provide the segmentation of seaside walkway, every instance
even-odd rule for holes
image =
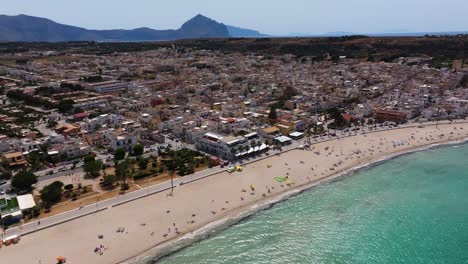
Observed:
[[[12,228],[4,231],[4,236],[17,235],[24,236],[37,231],[51,227],[88,215],[97,214],[102,211],[151,195],[171,189],[171,181],[162,183],[120,195],[120,196],[101,201],[76,209],[55,215]],[[175,196],[177,194],[176,189],[181,183],[185,184],[226,171],[222,168],[216,167],[197,172],[183,177],[174,179]],[[410,127],[418,127],[421,123],[411,123],[413,124],[402,125],[398,127],[378,129],[371,131],[365,131],[345,133],[337,134],[338,138],[350,137],[360,135],[363,133],[375,133],[390,130],[402,129]],[[296,149],[307,140],[303,139],[288,146],[283,147],[282,151],[269,155],[264,155],[244,161],[243,164],[247,164],[268,158],[272,155],[282,153]],[[335,137],[326,137],[324,138],[317,138],[311,142],[311,145],[338,139]],[[435,126],[436,122],[423,123],[424,126]],[[452,123],[468,123],[466,120],[459,120]],[[450,124],[450,121],[439,122],[439,125],[446,124]]]

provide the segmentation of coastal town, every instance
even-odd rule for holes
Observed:
[[[136,227],[127,227],[126,221],[108,228],[123,236],[133,228],[148,229],[151,221],[161,221],[156,230],[136,231],[128,236],[130,242],[146,234],[153,246],[191,231],[214,218],[247,204],[300,186],[309,184],[376,158],[427,145],[465,139],[468,127],[464,120],[468,113],[468,71],[463,62],[454,62],[452,67],[431,68],[428,56],[395,58],[391,61],[371,61],[341,56],[330,56],[320,59],[283,54],[261,54],[172,47],[144,51],[113,53],[98,55],[72,49],[60,51],[35,49],[0,54],[0,210],[2,238],[0,256],[9,250],[20,253],[22,245],[32,247],[31,242],[40,243],[41,232],[48,232],[49,238],[61,235],[60,224],[77,227],[75,220],[88,227],[103,210],[99,223],[87,233],[94,232],[97,240],[93,255],[85,257],[92,263],[113,263],[124,260],[117,252],[104,262],[92,259],[113,249],[107,245],[121,245],[122,241],[103,242],[111,235],[99,230],[115,216],[127,219],[126,213],[141,214]],[[123,252],[131,256],[144,251],[136,243]],[[149,198],[157,208],[144,207]],[[266,183],[261,176],[273,173]],[[80,241],[87,240],[74,231]],[[212,204],[208,210],[200,204]],[[182,203],[191,199],[194,205]]]

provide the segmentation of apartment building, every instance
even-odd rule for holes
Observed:
[[[122,91],[127,89],[130,87],[129,83],[122,82],[113,80],[114,81],[110,81],[95,83],[89,85],[91,89],[93,89],[95,92],[103,94],[104,93],[112,93]]]

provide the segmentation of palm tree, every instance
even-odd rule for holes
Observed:
[[[164,160],[162,161],[166,167],[169,172],[169,174],[171,178],[171,191],[170,195],[174,194],[173,193],[174,188],[173,179],[173,175],[175,171],[177,166],[175,161],[172,159],[167,159],[169,160]]]
[[[125,190],[127,185],[127,180],[130,174],[130,163],[128,159],[118,164],[115,171],[116,176],[118,180],[122,181],[123,185],[122,184],[122,189]]]

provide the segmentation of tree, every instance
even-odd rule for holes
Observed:
[[[141,170],[145,170],[147,168],[149,160],[146,158],[141,158],[138,163],[138,165],[140,169]]]
[[[177,164],[173,159],[169,159],[167,160],[163,160],[163,162],[165,166],[169,172],[171,179],[171,195],[173,192],[174,187],[173,182],[173,175],[176,170],[177,166]]]
[[[67,99],[65,100],[61,100],[58,105],[57,107],[60,112],[62,113],[66,113],[71,112],[72,109],[73,111],[73,107],[74,101],[72,100]]]
[[[13,178],[11,182],[11,184],[14,188],[22,190],[30,190],[33,184],[37,183],[37,178],[32,171],[22,170],[16,174]]]
[[[54,120],[48,120],[47,125],[48,128],[53,128],[57,126],[58,124],[58,122]]]
[[[34,218],[35,217],[36,217],[40,215],[40,209],[39,207],[35,205],[35,206],[31,208],[31,210]]]
[[[96,160],[94,159],[96,158],[92,155],[87,155],[83,158],[83,162],[86,163],[92,161]]]
[[[137,156],[141,156],[142,155],[144,150],[144,146],[141,144],[135,144],[137,145],[133,146],[133,155]]]
[[[71,191],[73,188],[74,187],[73,184],[68,184],[64,186],[64,189],[68,191]]]
[[[158,163],[156,158],[155,158],[152,163],[152,167],[155,168],[158,166]]]
[[[335,127],[342,127],[346,125],[347,125],[347,123],[342,114],[338,108],[332,108],[328,110],[328,113],[333,120],[334,118],[334,123]]]
[[[130,175],[130,164],[129,160],[122,161],[124,162],[119,163],[115,169],[116,178],[121,181],[124,183],[122,184],[126,184],[126,181]]]
[[[268,117],[270,120],[270,122],[274,123],[277,119],[276,105],[275,107],[275,105],[271,105],[270,107],[270,111]]]
[[[104,178],[102,184],[105,186],[110,186],[114,185],[114,184],[116,181],[116,176],[112,174],[111,174],[104,176]]]
[[[43,153],[39,151],[31,151],[27,157],[28,163],[33,171],[36,171],[41,169],[45,166],[44,165],[45,158]]]
[[[62,195],[63,189],[62,191],[63,183],[59,181],[56,181],[44,187],[40,192],[42,201],[46,203],[47,204],[51,204],[55,203],[59,201]]]
[[[117,148],[114,154],[114,160],[119,161],[119,160],[123,160],[125,158],[126,154],[125,150],[122,148]]]
[[[93,156],[89,155],[87,156],[86,156],[84,160],[84,164],[83,168],[86,173],[89,177],[95,178],[98,177],[103,166],[102,162],[95,159]]]
[[[3,171],[5,172],[1,172],[0,175],[0,179],[8,180],[11,179],[12,175],[10,171]]]

